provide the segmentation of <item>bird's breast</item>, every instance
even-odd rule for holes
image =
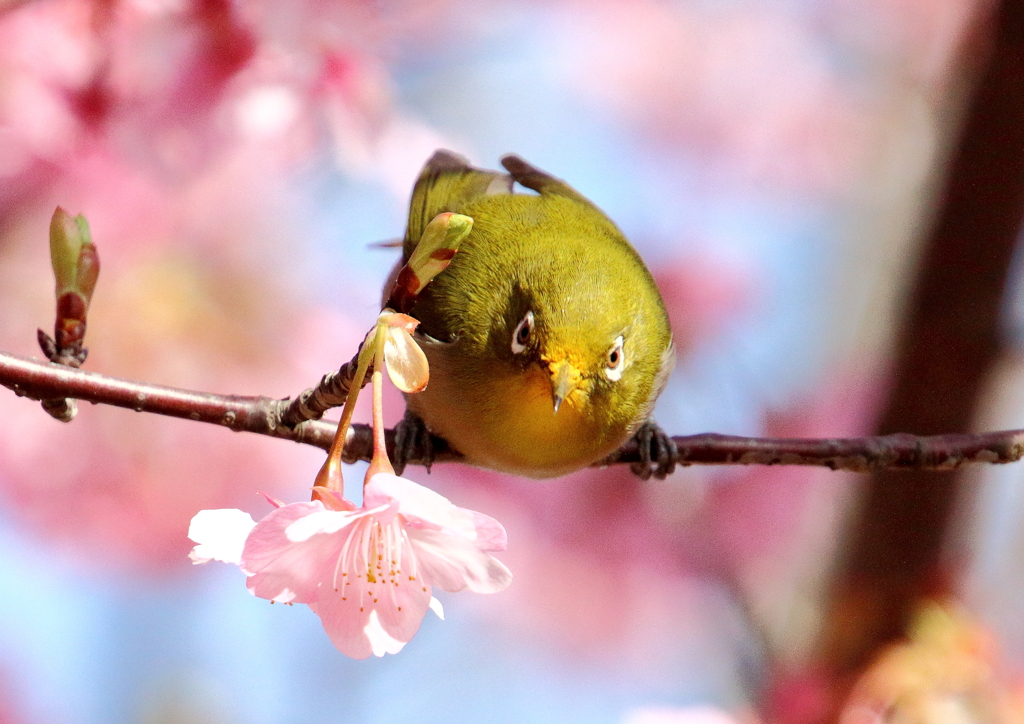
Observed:
[[[579,469],[607,455],[619,446],[624,431],[610,429],[591,414],[587,398],[580,390],[575,390],[555,413],[554,409],[550,373],[538,366],[530,366],[525,371],[483,379],[468,379],[447,367],[444,359],[431,359],[431,380],[426,390],[409,397],[409,406],[423,418],[429,429],[443,437],[472,464],[518,475],[539,478],[558,476]]]

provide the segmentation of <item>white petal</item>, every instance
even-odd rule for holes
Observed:
[[[249,514],[236,509],[201,510],[191,520],[187,537],[197,543],[189,555],[194,564],[205,563],[214,560],[240,565],[245,541],[252,529],[256,524]]]
[[[435,597],[431,597],[429,606],[432,611],[442,620],[444,620],[444,614],[443,607],[440,601]]]
[[[409,393],[419,392],[426,387],[429,379],[429,367],[427,359],[423,351],[406,330],[396,327],[389,327],[385,337],[385,362],[391,380],[402,392]]]
[[[385,653],[396,654],[401,651],[405,644],[405,642],[395,639],[386,632],[381,624],[376,610],[371,610],[368,622],[364,628],[364,631],[372,647],[373,654],[378,657],[382,657]]]

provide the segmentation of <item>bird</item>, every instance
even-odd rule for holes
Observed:
[[[674,466],[674,445],[649,417],[674,365],[675,354],[667,311],[650,271],[619,229],[598,207],[566,183],[510,153],[500,159],[505,172],[474,168],[463,156],[439,149],[426,163],[413,188],[400,268],[409,259],[429,221],[450,211],[471,217],[474,224],[447,268],[433,279],[404,311],[419,321],[416,337],[427,358],[431,375],[425,390],[407,396],[406,416],[396,431],[396,469],[400,470],[426,432],[441,437],[471,465],[530,478],[551,478],[567,474],[607,458],[634,434],[640,439],[642,465],[633,469],[642,477],[664,477]]]

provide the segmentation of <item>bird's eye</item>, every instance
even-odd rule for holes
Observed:
[[[615,340],[607,355],[606,362],[606,374],[609,379],[616,381],[621,378],[624,367],[624,358],[625,358],[623,346],[624,341],[621,335]]]
[[[534,315],[532,311],[528,311],[522,320],[518,324],[513,333],[511,344],[512,353],[519,354],[525,352],[528,344],[532,335],[534,324]]]

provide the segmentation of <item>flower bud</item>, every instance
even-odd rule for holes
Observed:
[[[473,218],[464,215],[447,212],[438,215],[427,225],[418,243],[405,266],[399,272],[390,298],[395,309],[401,312],[408,311],[414,299],[431,280],[449,265],[463,239],[470,233],[473,225]]]
[[[65,210],[58,206],[52,217],[50,227],[50,241],[51,261],[56,280],[56,295],[58,299],[67,292],[74,292],[81,296],[84,303],[87,307],[94,290],[99,272],[99,258],[96,248],[91,239],[91,234],[87,220],[80,214],[72,218]]]
[[[84,226],[85,234],[78,260],[78,267],[77,284],[78,290],[85,298],[87,303],[91,301],[100,269],[99,255],[95,245],[92,243],[87,221],[80,214],[76,219],[79,223],[80,228]]]
[[[74,219],[62,208],[58,206],[52,216],[50,226],[50,245],[51,261],[56,279],[56,290],[57,296],[64,292],[74,288],[77,276],[78,260],[82,244],[80,228]]]
[[[75,359],[79,364],[85,359],[85,351],[82,345],[85,333],[88,309],[99,273],[99,257],[95,246],[92,242],[88,223],[83,215],[72,217],[61,207],[57,207],[51,219],[50,228],[50,242],[51,260],[56,282],[56,304],[55,343],[50,345],[41,337],[41,343],[52,362],[58,357],[66,364]],[[53,346],[53,355],[46,351]]]

